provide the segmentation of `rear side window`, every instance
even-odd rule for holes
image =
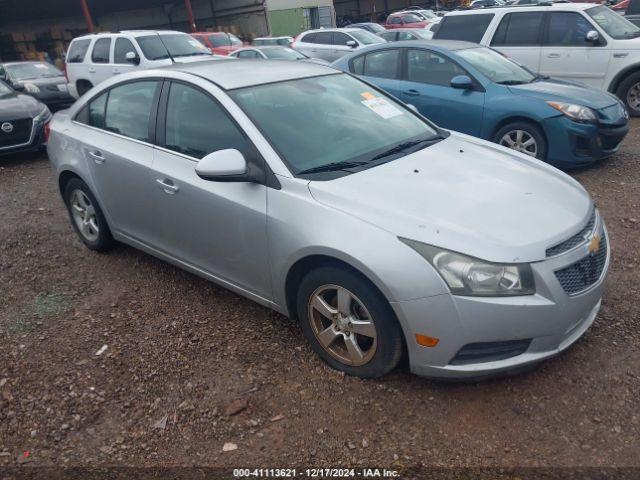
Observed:
[[[369,53],[364,56],[364,62],[362,75],[380,78],[394,79],[398,78],[398,68],[400,56],[400,51],[396,49],[390,50],[392,49]]]
[[[93,63],[109,63],[109,54],[111,42],[111,38],[100,38],[95,42],[92,53],[92,59]]]
[[[595,29],[588,20],[578,13],[568,12],[554,12],[549,15],[548,29],[544,41],[544,45],[557,46],[585,46],[590,44],[586,40],[586,35],[589,31]]]
[[[237,57],[240,58],[258,58],[258,54],[255,51],[251,50],[245,50],[247,51],[242,51],[237,53]]]
[[[510,13],[504,16],[500,23],[492,40],[491,45],[504,46],[531,46],[540,44],[544,16],[544,12],[524,12],[522,13]]]
[[[90,39],[83,39],[81,40],[77,40],[71,43],[67,54],[66,61],[68,63],[79,63],[83,62],[89,47],[90,43]]]
[[[333,40],[333,36],[331,32],[317,32],[315,35],[315,42],[312,43],[332,45]]]
[[[389,24],[402,24],[401,18],[399,17],[390,17],[388,21]]]
[[[311,33],[304,35],[301,40],[302,42],[311,43],[317,43],[316,40],[316,33]]]
[[[140,81],[115,87],[110,90],[105,115],[104,128],[109,131],[141,141],[149,142],[149,120],[153,104],[153,100],[158,83],[154,81]]]
[[[207,95],[197,89],[178,83],[171,83],[167,107],[165,142],[166,148],[195,158],[200,159],[212,152],[224,149],[236,149],[246,155],[249,151],[248,141],[219,105]]]
[[[495,14],[470,14],[468,15],[457,15],[445,16],[441,22],[437,31],[434,35],[434,39],[458,40],[479,43],[483,37]]]
[[[129,63],[126,58],[126,54],[130,52],[137,54],[135,48],[130,40],[126,38],[117,38],[115,42],[114,51],[114,63],[119,64],[125,64]]]

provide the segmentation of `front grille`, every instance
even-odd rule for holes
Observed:
[[[546,257],[551,257],[566,252],[583,243],[586,241],[586,236],[593,231],[596,221],[596,210],[594,209],[588,222],[582,230],[568,239],[546,250]]]
[[[28,118],[26,119],[12,120],[8,122],[13,126],[13,130],[8,133],[0,129],[0,147],[7,147],[26,143],[30,140],[32,125],[32,119]],[[4,121],[0,121],[0,125],[4,124]]]
[[[599,280],[605,267],[608,246],[606,236],[603,234],[599,250],[594,254],[589,255],[569,266],[555,272],[556,277],[564,290],[567,294],[572,295],[579,293],[587,289]]]
[[[451,365],[462,365],[495,361],[507,359],[524,353],[528,348],[532,339],[525,339],[523,340],[518,340],[494,342],[484,342],[468,344],[461,348],[455,356],[450,362]]]

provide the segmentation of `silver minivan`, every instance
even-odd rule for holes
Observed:
[[[310,30],[302,33],[296,38],[291,47],[313,58],[318,58],[331,62],[356,49],[372,44],[381,43],[385,43],[385,40],[374,34],[358,28],[344,28],[340,29],[328,29]]]

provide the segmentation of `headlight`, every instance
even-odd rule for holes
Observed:
[[[47,106],[46,105],[42,105],[42,110],[34,117],[34,121],[38,122],[47,120],[51,117],[51,113]]]
[[[448,285],[454,295],[479,296],[507,296],[530,295],[535,293],[535,284],[532,270],[529,264],[510,264],[492,263],[411,240],[400,238],[400,240],[412,248],[433,265]]]
[[[40,88],[34,84],[32,83],[26,83],[24,84],[25,90],[29,93],[38,93],[40,92]]]
[[[574,121],[592,123],[597,121],[597,116],[593,110],[584,106],[559,102],[548,101],[547,104],[553,108],[559,111]]]

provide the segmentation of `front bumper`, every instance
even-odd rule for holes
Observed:
[[[628,121],[622,117],[611,123],[587,124],[577,123],[563,116],[548,119],[543,123],[548,142],[547,162],[562,168],[574,168],[587,166],[612,155],[617,152],[621,143],[629,131]]]
[[[536,295],[509,297],[466,297],[447,294],[403,302],[393,302],[392,306],[402,324],[409,353],[410,369],[416,374],[436,378],[461,379],[478,379],[517,370],[558,354],[576,341],[592,325],[600,307],[604,284],[610,260],[610,248],[603,242],[607,249],[604,267],[598,279],[584,290],[574,295],[567,294],[554,273],[589,256],[587,244],[581,245],[563,254],[532,264],[536,282]],[[465,346],[498,342],[505,344],[514,341],[527,341],[523,352],[507,358],[496,359],[488,356],[486,361],[480,360],[470,363],[458,364],[455,359],[460,359],[459,353]],[[416,344],[415,334],[423,334],[441,340],[435,347],[423,347]],[[601,235],[606,235],[605,225],[601,222],[597,228]]]

